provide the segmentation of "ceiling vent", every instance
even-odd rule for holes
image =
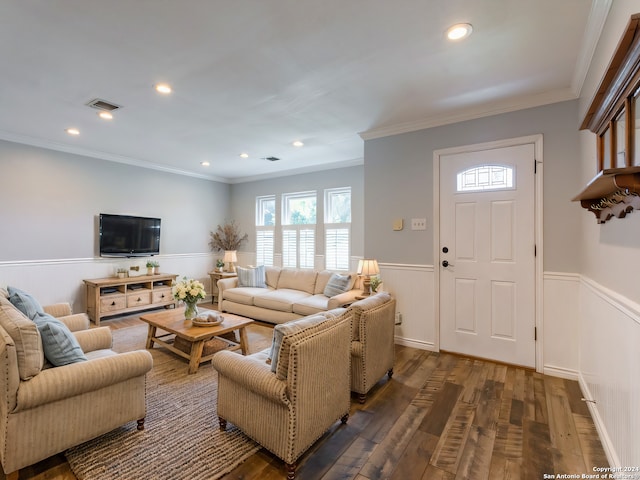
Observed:
[[[266,157],[263,159],[273,162],[278,161],[281,159],[273,156],[269,156],[271,157]]]
[[[87,106],[98,110],[111,112],[118,109],[122,108],[122,107],[111,102],[96,98],[87,103]]]

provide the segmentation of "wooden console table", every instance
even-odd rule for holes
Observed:
[[[83,280],[86,286],[86,295],[87,313],[89,317],[96,325],[100,325],[100,321],[103,317],[133,312],[158,307],[175,306],[176,302],[173,298],[171,290],[172,283],[178,275],[161,273],[153,275],[143,275],[134,277],[120,278],[113,277]]]

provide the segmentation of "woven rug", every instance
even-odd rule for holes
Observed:
[[[219,430],[216,412],[217,398],[217,373],[209,362],[201,365],[197,374],[187,375],[187,361],[161,348],[152,348],[154,366],[147,376],[147,412],[144,431],[137,432],[135,420],[104,435],[66,451],[65,454],[72,470],[79,480],[131,479],[158,480],[214,480],[229,472],[260,449],[258,445],[229,423],[226,433]],[[144,348],[147,330],[146,324],[113,331],[114,350],[121,352]]]

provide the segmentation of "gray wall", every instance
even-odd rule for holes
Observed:
[[[231,185],[231,216],[238,224],[243,232],[249,233],[249,242],[242,246],[241,251],[255,252],[255,202],[257,196],[297,192],[314,190],[318,191],[320,200],[324,189],[351,186],[352,190],[352,241],[351,256],[362,256],[364,243],[363,200],[363,166],[355,166],[276,178]],[[323,209],[320,201],[317,210],[318,226],[318,237],[322,239],[321,224],[323,217]],[[320,255],[324,254],[324,244],[321,240],[316,245],[316,254]],[[281,253],[281,245],[276,238],[275,253]]]
[[[209,230],[222,221],[229,211],[229,186],[225,184],[45,149],[0,140],[0,261],[87,258],[97,256],[97,214],[110,213],[158,217],[162,218],[161,255],[208,252]]]
[[[419,131],[365,141],[365,255],[389,263],[418,264],[433,264],[433,152],[440,149],[539,134],[543,134],[544,177],[544,270],[567,272],[578,272],[580,264],[580,229],[581,207],[570,200],[583,188],[575,171],[580,167],[578,148],[577,101],[568,101]],[[410,219],[427,217],[427,231],[411,231]],[[392,231],[392,220],[403,217],[405,224],[404,231]]]
[[[582,274],[634,302],[640,303],[640,290],[638,286],[636,267],[640,262],[640,212],[634,211],[622,219],[614,218],[603,224],[597,224],[595,216],[583,209],[581,213],[582,225]],[[640,10],[638,0],[616,0],[612,4],[582,89],[579,105],[578,121],[582,121],[591,103],[632,14],[636,13]],[[579,172],[582,188],[597,174],[596,138],[595,134],[586,130],[580,133],[580,153],[581,163]]]

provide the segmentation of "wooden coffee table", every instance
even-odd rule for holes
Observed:
[[[225,339],[227,343],[233,344],[229,350],[241,350],[243,354],[247,354],[248,343],[245,327],[251,324],[253,320],[228,314],[223,315],[224,321],[220,326],[206,327],[193,326],[191,321],[184,318],[184,308],[178,308],[156,313],[143,314],[140,319],[149,325],[146,348],[151,349],[156,342],[174,353],[189,360],[188,374],[196,373],[200,364],[211,359],[213,354],[202,357],[205,342],[217,336],[238,330],[240,338],[240,343],[236,344]],[[175,335],[191,343],[191,350],[188,354],[176,348],[165,337]],[[157,329],[169,332],[161,335],[157,335]]]

